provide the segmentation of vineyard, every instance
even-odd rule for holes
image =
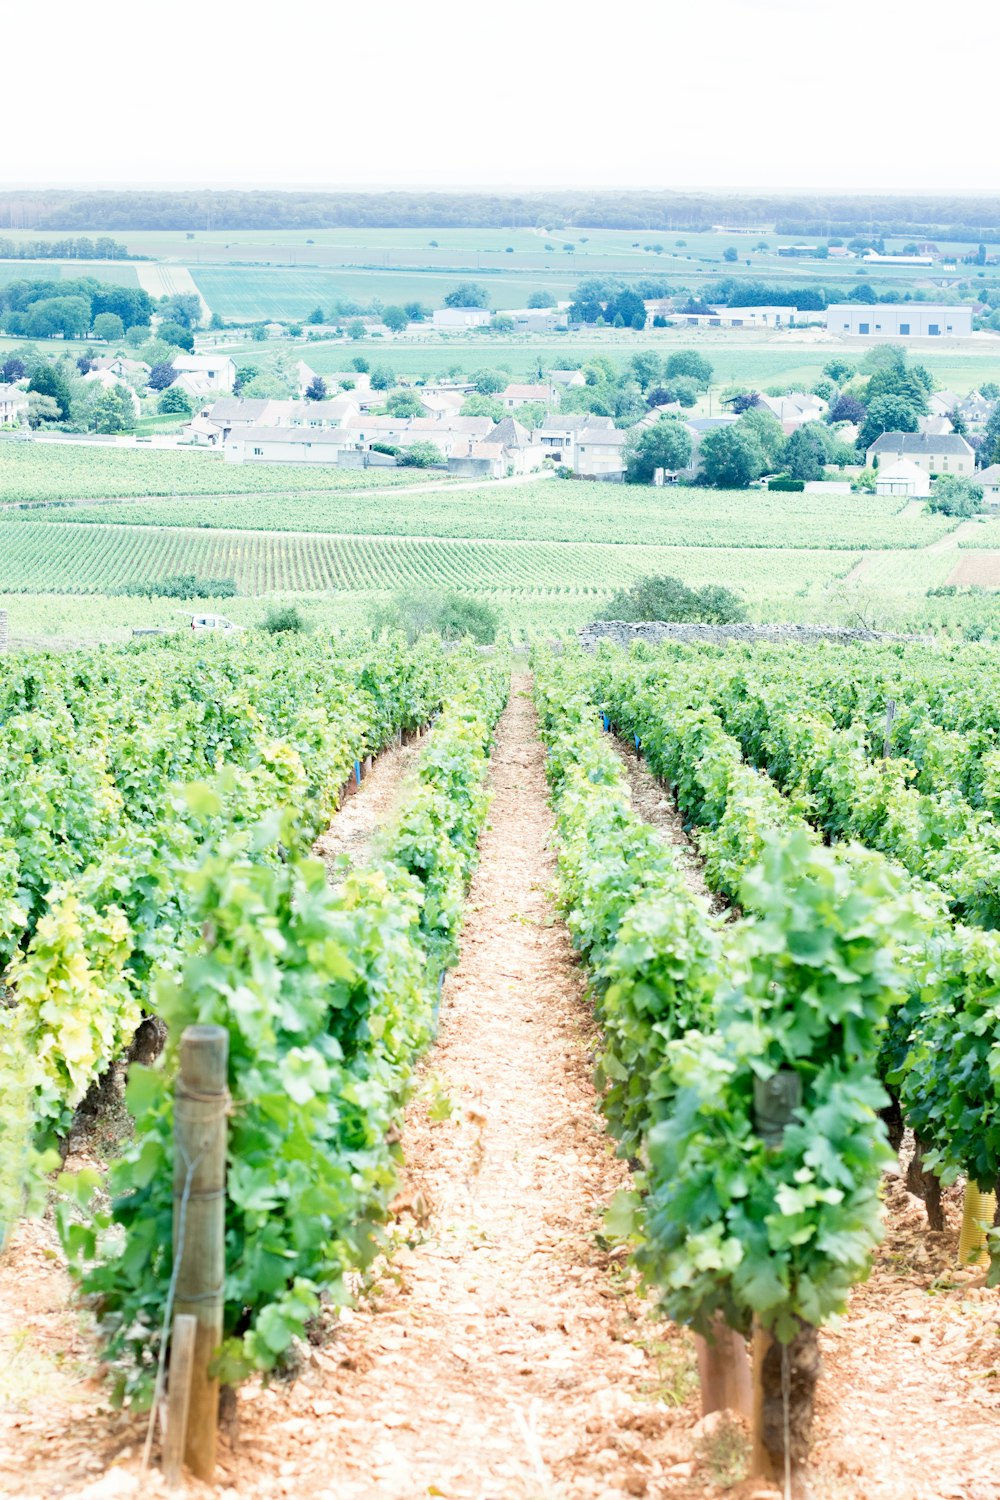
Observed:
[[[129,583],[190,573],[203,577],[233,578],[242,594],[259,595],[278,591],[383,590],[421,586],[488,592],[513,589],[526,594],[605,593],[645,572],[679,571],[690,582],[767,581],[769,593],[790,597],[795,591],[846,573],[856,559],[850,553],[815,550],[711,549],[557,542],[509,544],[502,541],[394,538],[201,529],[99,526],[26,522],[6,527],[0,585],[8,593],[113,593]]]
[[[238,648],[199,640],[8,660],[0,680],[8,771],[0,781],[0,949],[9,1001],[0,1014],[0,1190],[15,1284],[33,1243],[64,1264],[93,1319],[87,1336],[100,1369],[54,1406],[0,1437],[0,1481],[32,1470],[40,1493],[83,1494],[96,1449],[129,1495],[142,1492],[147,1411],[165,1411],[164,1463],[177,1442],[183,1314],[212,1336],[193,1380],[187,1462],[245,1495],[326,1494],[684,1495],[716,1498],[749,1474],[757,1495],[869,1494],[891,1500],[987,1499],[996,1408],[996,1191],[1000,1182],[1000,675],[990,648],[919,645],[535,648],[531,676],[514,677],[505,653],[316,635],[289,642],[252,634]],[[188,1149],[190,1039],[211,1033],[228,1048],[222,1186],[209,1192]],[[63,1450],[64,1400],[92,1403],[83,1449]],[[200,1268],[193,1244],[214,1212],[225,1275]],[[244,1437],[215,1436],[216,1379],[232,1392]],[[126,1075],[127,1129],[92,1136]],[[46,1230],[17,1222],[49,1205]],[[118,1418],[98,1407],[109,1383]],[[12,1316],[0,1291],[0,1338]]]
[[[12,511],[4,521],[70,521],[74,523],[330,532],[368,535],[530,541],[597,542],[634,545],[821,550],[918,549],[946,534],[956,521],[901,500],[864,495],[829,495],[674,489],[650,501],[648,490],[629,486],[616,488],[612,505],[592,482],[544,480],[507,487],[464,485],[455,491],[379,495],[376,502],[359,487],[326,493],[274,496],[222,495],[209,501],[194,497]]]
[[[79,443],[0,441],[0,503],[13,505],[64,500],[97,500],[117,497],[232,495],[235,489],[246,494],[279,494],[298,491],[380,489],[399,484],[412,485],[422,482],[419,470],[349,470],[326,466],[273,464],[227,467],[218,454],[163,449],[117,448]],[[449,482],[439,475],[436,482]]]

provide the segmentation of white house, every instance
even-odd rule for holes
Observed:
[[[21,425],[22,417],[26,420],[29,406],[27,392],[14,384],[0,384],[0,427],[15,428]]]
[[[291,426],[269,427],[252,427],[242,426],[233,429],[225,440],[223,446],[224,459],[228,463],[261,462],[338,463],[340,453],[356,446],[351,433],[343,429],[326,429],[314,430]]]
[[[797,428],[808,422],[822,419],[828,408],[827,402],[821,398],[810,393],[794,392],[784,396],[774,397],[763,395],[758,395],[756,406],[769,411],[780,422],[788,435]]]
[[[576,460],[573,471],[581,475],[607,480],[622,480],[625,471],[624,452],[627,436],[621,429],[589,426],[576,433]]]
[[[921,498],[929,495],[931,486],[928,473],[916,464],[906,459],[900,459],[894,462],[879,467],[876,482],[876,493],[881,496],[902,496],[914,498]]]
[[[548,379],[550,386],[557,390],[572,387],[580,387],[586,385],[586,379],[581,369],[572,369],[570,370],[552,370],[548,372]]]
[[[541,402],[547,404],[555,400],[555,394],[550,386],[539,384],[509,384],[506,389],[498,394],[497,399],[508,411],[512,411],[530,402]]]
[[[171,364],[179,376],[186,376],[192,382],[200,385],[204,391],[232,392],[235,383],[236,369],[234,361],[227,356],[218,354],[196,355],[183,354],[177,356]]]
[[[830,304],[826,311],[826,326],[828,331],[845,337],[864,336],[892,338],[970,337],[972,333],[972,304],[943,305],[913,301],[906,303],[844,304]]]
[[[975,482],[983,488],[984,505],[991,509],[1000,508],[1000,464],[994,464],[976,473]]]
[[[866,460],[867,466],[876,468],[905,459],[922,468],[927,475],[946,474],[971,476],[974,468],[974,450],[964,438],[954,433],[937,435],[921,433],[885,432],[867,449]]]
[[[544,456],[560,466],[576,469],[577,465],[576,447],[578,434],[586,430],[593,432],[599,430],[614,431],[614,424],[611,418],[582,413],[553,414],[548,412],[544,421],[534,432],[534,441],[543,449]]]
[[[488,309],[475,307],[445,307],[433,311],[433,328],[442,331],[464,331],[489,326],[492,315]]]

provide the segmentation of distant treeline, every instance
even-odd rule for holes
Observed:
[[[735,231],[775,226],[780,234],[827,236],[859,233],[933,236],[971,241],[1000,238],[1000,197],[753,195],[626,190],[500,193],[205,191],[25,191],[0,194],[0,227],[5,229],[98,230],[312,229],[346,227],[618,228],[631,230],[698,231],[722,224]]]
[[[0,236],[0,259],[38,259],[125,260],[147,259],[148,257],[131,255],[125,245],[104,235],[95,239],[80,237],[49,241],[37,240],[14,240]]]

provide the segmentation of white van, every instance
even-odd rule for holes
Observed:
[[[227,633],[235,633],[243,631],[243,627],[239,626],[222,616],[214,614],[199,614],[192,617],[191,628],[195,631],[215,631]]]

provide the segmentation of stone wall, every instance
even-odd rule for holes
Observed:
[[[582,628],[577,634],[580,644],[591,650],[599,640],[605,639],[626,647],[639,640],[655,644],[668,642],[720,644],[728,642],[766,642],[810,645],[823,641],[850,644],[861,642],[916,640],[929,640],[927,636],[904,636],[885,632],[829,626],[813,626],[794,624],[747,624],[715,625],[687,623],[599,621]]]

